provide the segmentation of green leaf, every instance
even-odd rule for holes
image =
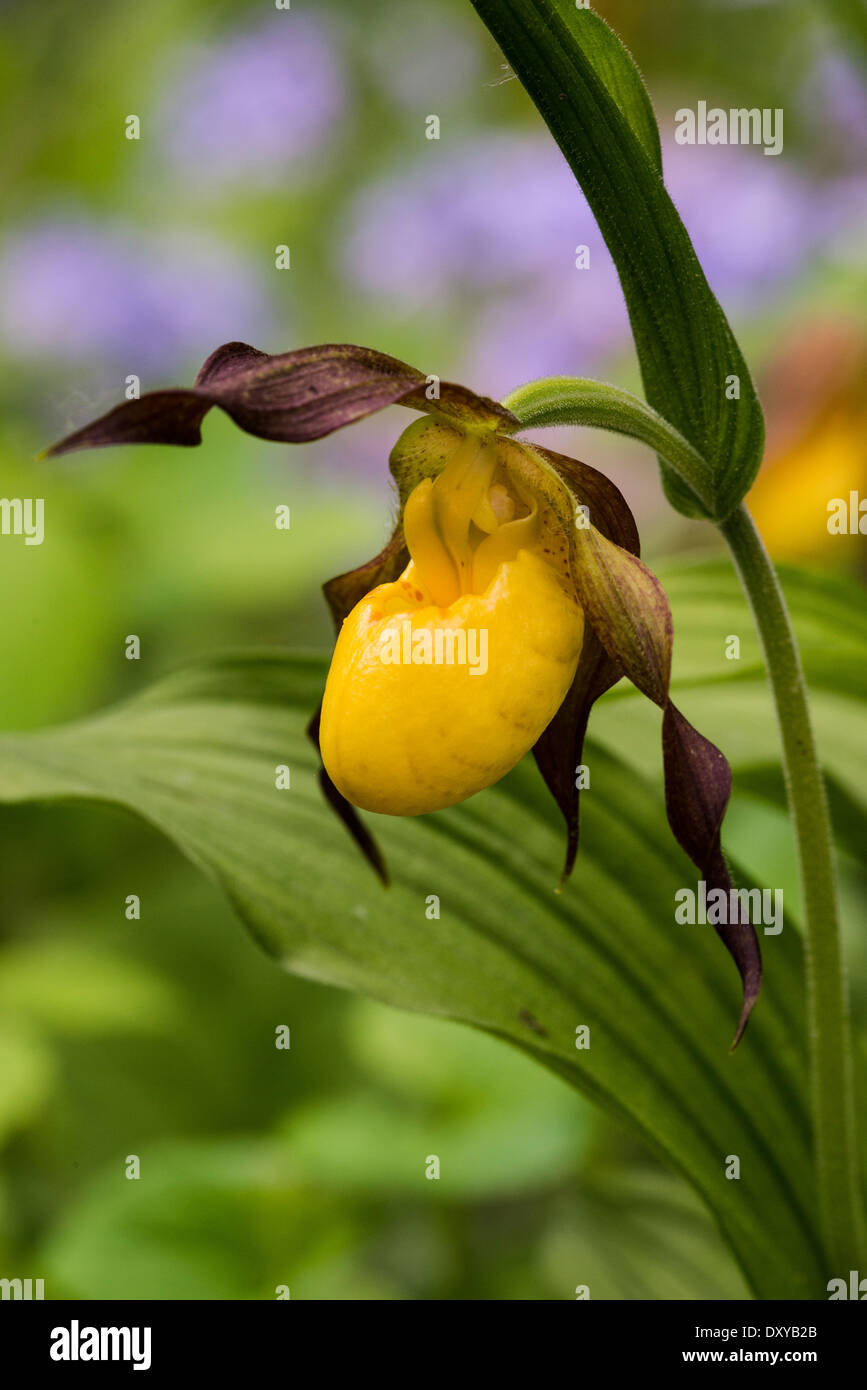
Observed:
[[[621,1300],[736,1300],[750,1297],[737,1271],[718,1249],[716,1232],[708,1229],[692,1194],[669,1175],[639,1170],[597,1176],[582,1185],[573,1202],[564,1208],[549,1247],[549,1258],[560,1287],[575,1288],[578,1269],[580,1282],[588,1286],[594,1299]]]
[[[562,896],[554,893],[561,853],[559,815],[528,759],[498,787],[454,809],[425,819],[373,818],[393,870],[393,887],[383,890],[323,800],[317,782],[317,759],[303,732],[325,679],[322,659],[261,652],[201,662],[98,717],[62,729],[0,737],[0,801],[85,798],[117,803],[155,825],[225,890],[255,936],[287,969],[416,1010],[463,1021],[506,1039],[630,1122],[692,1182],[716,1218],[760,1297],[821,1296],[827,1279],[816,1237],[809,1126],[805,1100],[800,943],[792,930],[766,939],[768,986],[738,1055],[727,1052],[738,996],[737,978],[709,928],[674,926],[674,892],[695,882],[695,872],[665,830],[661,795],[598,745],[588,751],[592,774],[580,868]],[[743,1182],[725,1180],[728,1154],[740,1156]],[[291,768],[291,790],[277,790],[274,770],[284,763]],[[590,1049],[576,1048],[576,1028],[590,1027]],[[425,901],[436,893],[442,916],[428,920]]]
[[[675,619],[673,683],[679,686],[724,680],[744,680],[764,673],[761,646],[739,581],[727,558],[663,560],[654,567],[666,589]],[[810,691],[821,690],[863,700],[867,699],[867,619],[861,586],[842,576],[779,566],[779,574],[796,631],[802,661]],[[726,639],[732,634],[740,639],[740,657],[726,658]]]
[[[598,15],[567,0],[472,0],[543,117],[582,187],[617,267],[629,311],[648,402],[708,461],[713,471],[713,498],[708,511],[666,466],[662,472],[670,501],[688,515],[727,516],[744,497],[758,469],[763,449],[763,418],[746,363],[697,259],[686,230],[664,186],[655,152],[659,146],[648,133],[649,100],[630,54]],[[726,381],[737,376],[741,398],[727,400]]]
[[[834,774],[830,774],[826,766],[824,770],[826,791],[837,847],[848,852],[856,863],[862,863],[864,846],[867,841],[867,803],[863,795],[863,782],[857,794],[845,789]],[[784,775],[779,765],[757,762],[740,769],[737,788],[785,811],[788,807]],[[863,728],[863,714],[860,722]]]

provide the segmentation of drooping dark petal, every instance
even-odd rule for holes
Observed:
[[[556,715],[533,748],[536,763],[566,822],[567,830],[567,850],[560,882],[561,889],[574,868],[579,842],[579,793],[577,771],[582,762],[583,747],[590,711],[596,700],[621,678],[623,671],[607,653],[591,627],[587,624],[578,667],[568,694]]]
[[[668,600],[659,582],[639,558],[638,530],[624,497],[608,478],[576,460],[533,446],[568,486],[574,503],[587,509],[583,513],[575,507],[571,543],[574,585],[586,616],[585,645],[573,685],[563,706],[534,749],[541,771],[568,823],[566,877],[574,861],[578,838],[578,792],[575,783],[590,707],[623,673],[663,710],[663,755],[668,819],[676,839],[700,870],[709,891],[720,887],[730,900],[731,879],[721,846],[721,827],[731,790],[731,771],[722,753],[691,726],[671,702],[669,692],[673,627]],[[761,956],[755,928],[748,920],[716,925],[716,930],[735,962],[743,984],[743,1004],[733,1044],[740,1040],[761,986]]]
[[[640,540],[637,525],[627,502],[620,490],[607,476],[581,461],[534,444],[531,448],[549,463],[566,483],[577,500],[588,508],[591,522],[601,534],[632,554],[640,555]]]
[[[282,442],[302,443],[317,439],[396,402],[476,427],[513,431],[519,423],[505,408],[456,384],[429,380],[422,372],[391,356],[355,345],[323,345],[272,356],[242,343],[228,343],[215,350],[203,366],[192,388],[147,393],[137,400],[126,401],[92,423],[71,434],[47,451],[49,457],[87,448],[133,443],[153,443],[192,446],[201,443],[200,425],[210,407],[220,406],[240,428],[257,437]]]
[[[721,827],[731,790],[731,772],[728,762],[717,747],[697,732],[669,699],[663,717],[663,749],[668,820],[678,841],[694,862],[700,865],[709,891],[718,888],[729,894],[732,884],[721,846]],[[715,929],[737,965],[743,984],[743,1004],[732,1047],[740,1041],[761,987],[762,973],[761,955],[755,928],[750,922],[715,923]]]
[[[104,446],[144,443],[192,447],[201,443],[200,425],[212,403],[192,390],[170,389],[147,393],[138,399],[124,402],[96,420],[69,435],[45,451],[42,457],[52,457],[80,450]]]
[[[394,581],[406,567],[409,557],[404,538],[402,524],[399,519],[390,538],[380,554],[355,569],[332,579],[322,586],[338,635],[345,619],[359,601],[377,585]],[[384,857],[375,839],[365,825],[356,809],[336,788],[322,764],[319,773],[320,785],[327,800],[383,883],[388,886],[389,876]],[[307,730],[307,734],[319,753],[321,702]]]
[[[573,869],[579,841],[579,792],[577,770],[582,762],[582,751],[590,711],[594,702],[622,677],[624,668],[603,646],[592,627],[588,624],[577,670],[570,690],[560,709],[533,749],[537,765],[565,820],[567,828],[567,852],[561,880],[561,887]],[[638,552],[639,542],[637,527],[626,500],[612,481],[589,465],[534,444],[531,453],[541,456],[568,486],[573,498],[587,507],[601,533],[631,551]],[[571,540],[574,523],[571,506],[567,521]]]
[[[322,764],[320,755],[319,783],[325,798],[349,832],[352,838],[385,887],[390,881],[386,862],[375,839],[365,825],[355,807],[339,792]],[[319,754],[320,748],[319,732],[322,706],[321,702],[305,731]]]
[[[730,902],[731,879],[720,845],[721,826],[731,790],[731,772],[723,753],[695,730],[671,703],[669,689],[673,627],[668,600],[660,583],[637,557],[607,539],[593,527],[576,532],[576,587],[588,621],[606,650],[636,686],[663,710],[663,754],[668,818],[674,835],[701,872],[708,889],[722,888]],[[758,994],[761,978],[761,958],[757,934],[752,923],[730,923],[716,929],[738,967],[743,986],[743,1005],[733,1045],[739,1042]]]
[[[576,560],[575,583],[586,616],[607,649],[636,686],[661,708],[666,704],[670,676],[673,627],[669,605],[662,587],[639,557],[617,546],[591,524],[586,530],[576,531],[575,544]]]
[[[359,601],[372,589],[378,585],[396,580],[410,561],[404,538],[402,523],[398,520],[390,539],[378,555],[351,571],[327,581],[322,587],[338,635],[344,620]]]

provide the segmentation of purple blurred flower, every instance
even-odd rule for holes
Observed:
[[[393,487],[388,461],[390,454],[400,433],[412,422],[413,417],[407,410],[395,405],[377,415],[356,424],[351,433],[340,431],[328,438],[305,445],[305,456],[311,476],[327,476],[373,484],[379,489]]]
[[[665,182],[689,232],[701,264],[714,291],[731,309],[746,307],[768,297],[803,266],[828,230],[828,206],[823,192],[797,170],[765,156],[761,150],[729,146],[708,148],[670,143],[664,151]]]
[[[823,256],[836,264],[845,265],[850,264],[864,269],[864,248],[867,241],[867,176],[863,172],[838,177],[823,191],[823,201],[826,217],[826,235],[821,248]]]
[[[478,391],[499,398],[518,385],[541,376],[571,374],[586,375],[599,370],[605,359],[625,348],[630,342],[629,320],[615,268],[598,234],[592,245],[589,270],[567,269],[560,278],[545,280],[526,291],[497,300],[474,318],[472,331],[466,343],[463,373]]]
[[[499,135],[480,138],[458,155],[440,161],[435,148],[408,173],[391,177],[364,191],[349,214],[350,230],[342,245],[343,271],[371,296],[417,311],[470,305],[461,368],[477,389],[498,395],[531,376],[586,368],[629,341],[628,322],[614,266],[585,200],[558,150],[547,138]],[[590,269],[576,269],[576,247],[590,247]]]
[[[440,146],[433,141],[414,168],[367,186],[348,211],[349,232],[341,244],[345,275],[370,295],[390,297],[417,309],[442,296],[500,286],[518,278],[554,274],[573,266],[575,246],[597,235],[585,201],[556,147],[547,139],[499,134],[476,139],[457,155],[443,157]]]
[[[371,295],[386,295],[419,308],[442,295],[506,285],[524,277],[538,280],[572,274],[574,246],[599,241],[594,219],[562,156],[548,139],[497,135],[479,139],[460,155],[438,162],[436,153],[426,155],[409,172],[393,175],[367,187],[348,212],[349,234],[343,243],[343,264],[346,275]],[[846,208],[833,202],[834,185],[820,188],[801,174],[752,150],[679,146],[672,142],[665,152],[666,181],[715,288],[749,300],[796,272],[825,236],[846,219]]]
[[[413,168],[367,187],[351,206],[340,253],[345,275],[365,292],[401,310],[462,313],[466,354],[464,369],[478,389],[499,392],[523,379],[550,373],[587,371],[629,342],[628,322],[613,266],[585,200],[560,153],[546,137],[499,135],[481,137],[458,155],[443,157],[433,144]],[[666,179],[712,287],[731,311],[753,310],[779,293],[814,255],[829,254],[856,214],[856,189],[840,180],[819,185],[757,151],[738,148],[691,148],[672,144],[665,154]],[[590,246],[590,269],[575,268],[575,247]]]
[[[845,151],[856,164],[867,146],[867,86],[855,63],[841,50],[833,49],[820,54],[815,61],[812,71],[800,91],[800,104],[810,117],[821,111],[823,121],[827,120],[834,128],[829,134],[835,145],[839,145],[839,136],[843,137],[846,144]]]
[[[343,75],[332,44],[321,24],[288,11],[272,17],[249,33],[234,32],[214,44],[181,54],[176,72],[166,84],[158,119],[164,158],[186,179],[200,186],[219,187],[241,179],[246,185],[275,186],[289,165],[319,150],[343,108]]]
[[[17,228],[0,248],[0,302],[3,306],[1,334],[6,351],[19,358],[44,357],[118,365],[125,374],[158,371],[161,377],[205,357],[215,342],[244,337],[261,342],[272,328],[264,288],[231,251],[201,235],[145,237],[130,227],[97,225],[82,218],[56,218]]]

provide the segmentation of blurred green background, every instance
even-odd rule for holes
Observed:
[[[639,386],[617,278],[579,190],[468,3],[322,0],[278,12],[267,0],[155,0],[0,4],[0,461],[3,496],[45,498],[46,544],[0,539],[0,727],[19,730],[70,719],[114,701],[191,657],[230,645],[326,646],[331,639],[319,583],[375,551],[390,527],[387,450],[409,417],[398,408],[305,450],[258,443],[212,415],[200,451],[110,450],[39,464],[36,451],[120,399],[130,373],[146,388],[188,382],[215,345],[236,338],[274,352],[322,341],[364,342],[497,397],[534,375],[575,372]],[[301,1298],[568,1298],[584,1283],[596,1298],[745,1298],[746,1286],[691,1193],[623,1128],[515,1053],[485,1037],[284,976],[256,949],[218,894],[150,830],[110,810],[73,807],[0,811],[0,1276],[45,1277],[47,1297],[272,1298],[279,1284]],[[863,549],[826,531],[826,501],[865,484],[863,270],[867,102],[846,5],[624,0],[597,6],[636,54],[656,102],[671,189],[709,276],[755,369],[768,415],[769,456],[750,501],[777,558],[858,575]],[[665,509],[653,460],[638,447],[582,431],[561,431],[557,445],[612,473],[636,510],[648,559],[715,548],[712,532]],[[785,154],[775,160],[752,148],[680,149],[672,143],[675,110],[698,102],[785,108]],[[795,866],[784,817],[754,801],[735,798],[728,837],[737,850],[760,844],[766,882],[792,884]],[[429,1152],[448,1164],[449,1182],[424,1180]],[[851,864],[843,874],[850,919],[859,880]],[[291,505],[291,531],[274,530],[274,506]],[[591,271],[575,270],[576,245],[591,246]],[[125,920],[124,900],[141,895],[141,921]],[[124,660],[124,639],[141,637],[141,660]],[[291,1051],[274,1048],[277,1025],[291,1027]],[[141,1157],[141,1181],[123,1175],[130,1154]],[[428,115],[440,116],[440,140],[424,138]],[[275,247],[286,244],[292,268],[275,269]],[[125,138],[127,116],[140,117],[141,139]],[[864,959],[857,959],[855,992],[865,994]]]

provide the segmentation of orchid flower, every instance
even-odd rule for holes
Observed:
[[[458,385],[442,382],[390,356],[354,345],[324,345],[272,356],[235,341],[215,350],[190,389],[159,390],[124,403],[52,447],[49,456],[97,446],[134,443],[199,445],[202,419],[216,405],[249,435],[293,444],[314,440],[396,403],[424,413],[399,437],[389,460],[400,504],[393,535],[379,555],[323,586],[338,634],[322,705],[309,726],[322,757],[321,783],[326,796],[384,881],[388,881],[382,857],[357,808],[411,816],[453,805],[500,780],[530,749],[567,825],[564,880],[572,870],[579,842],[579,768],[590,709],[625,674],[661,711],[667,814],[673,833],[710,888],[731,888],[719,837],[731,787],[731,770],[722,753],[687,722],[668,694],[674,628],[663,587],[640,559],[636,523],[622,494],[608,478],[582,462],[516,438],[522,424],[506,407]],[[749,921],[715,926],[742,975],[743,1004],[734,1042],[739,1041],[760,987],[761,967],[757,935]],[[455,659],[474,636],[486,645],[472,665]]]

